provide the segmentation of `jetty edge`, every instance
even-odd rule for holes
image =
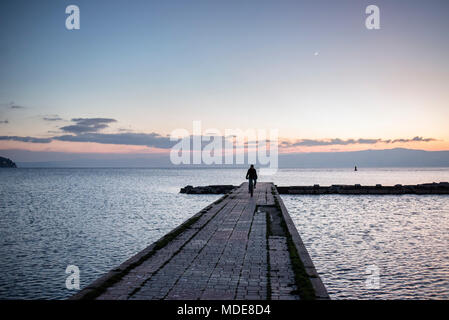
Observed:
[[[359,184],[351,185],[341,185],[321,186],[318,184],[311,186],[275,186],[279,194],[304,195],[342,194],[353,195],[390,195],[413,194],[421,195],[430,194],[449,194],[449,182],[442,182],[438,183],[434,182],[432,183],[428,183],[413,185],[407,185],[397,184],[393,186],[384,186],[380,184],[376,184],[375,186],[363,186]],[[193,194],[224,194],[238,187],[237,186],[227,185],[218,185],[200,186],[194,187],[190,185],[180,189],[180,193]]]
[[[73,300],[86,299],[111,300],[281,300],[296,300],[329,299],[329,295],[317,272],[305,246],[276,188],[273,183],[258,183],[253,197],[248,196],[248,183],[243,183],[202,210],[160,239],[69,298]]]

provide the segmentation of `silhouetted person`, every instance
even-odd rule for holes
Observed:
[[[357,168],[357,166],[355,166],[354,171],[358,171]]]
[[[257,173],[255,167],[254,169],[254,165],[251,165],[247,172],[246,177],[246,179],[249,179],[249,193],[251,186],[253,186],[255,190],[256,186],[257,178]]]

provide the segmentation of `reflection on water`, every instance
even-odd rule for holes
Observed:
[[[74,264],[81,269],[81,288],[144,248],[219,197],[215,195],[191,195],[179,194],[179,188],[186,185],[239,184],[243,181],[246,169],[65,169],[2,169],[0,176],[0,298],[46,298],[57,299],[69,297],[73,292],[65,288],[66,266]],[[447,221],[449,196],[406,196],[362,197],[352,196],[284,197],[285,201],[333,298],[355,298],[448,297],[448,254]],[[365,170],[361,167],[357,174],[349,170],[280,170],[275,176],[261,177],[261,181],[272,181],[280,185],[308,185],[318,183],[324,185],[343,183],[382,184],[387,185],[441,181],[449,181],[449,170],[385,169]],[[381,270],[381,290],[368,292],[361,287],[366,264],[377,263]]]
[[[332,299],[449,299],[449,196],[436,196],[432,195],[370,196],[320,195],[322,196],[282,196],[285,203],[321,276]],[[371,265],[378,266],[380,274],[380,289],[367,289],[365,284],[368,277],[367,268]]]

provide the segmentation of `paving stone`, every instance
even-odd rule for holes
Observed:
[[[270,279],[273,299],[297,299],[298,297],[289,293],[296,289],[286,244],[286,237],[269,237],[267,246],[267,229],[265,212],[256,211],[256,205],[274,204],[274,199],[271,193],[271,183],[258,183],[253,199],[248,196],[246,184],[235,190],[219,204],[214,204],[204,211],[202,216],[189,228],[134,269],[121,280],[106,290],[98,299],[127,299],[137,300],[154,299],[189,300],[206,299],[243,300],[247,299],[258,300],[267,298],[268,278],[268,253],[270,257]]]

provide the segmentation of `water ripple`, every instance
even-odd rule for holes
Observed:
[[[436,195],[366,196],[325,195],[320,197],[312,196],[283,196],[284,201],[332,298],[337,299],[449,299],[449,258],[447,248],[449,248],[449,197]],[[367,289],[365,282],[367,278],[366,270],[369,265],[378,266],[380,273],[380,289]]]

